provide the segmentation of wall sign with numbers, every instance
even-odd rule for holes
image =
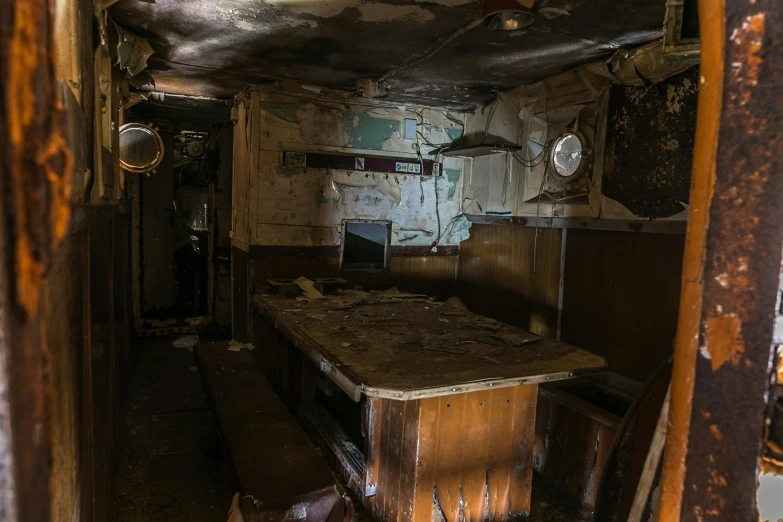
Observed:
[[[387,173],[401,173],[414,175],[435,176],[440,175],[440,164],[431,160],[413,161],[409,158],[402,158],[371,156],[363,156],[323,153],[310,153],[290,151],[282,152],[284,166],[298,168],[326,169],[360,171]]]

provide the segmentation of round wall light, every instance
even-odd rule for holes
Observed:
[[[523,29],[533,24],[536,19],[533,10],[534,0],[484,0],[483,6],[484,16],[483,20],[486,27],[492,30],[513,31]]]
[[[153,171],[162,161],[164,152],[163,142],[156,130],[149,126],[138,123],[129,123],[120,127],[119,134],[120,163],[123,168],[131,172],[138,173]]]
[[[585,172],[588,162],[584,139],[578,133],[572,132],[566,132],[557,137],[552,144],[550,161],[554,175],[564,181],[572,181],[576,179]]]

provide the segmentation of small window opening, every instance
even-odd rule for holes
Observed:
[[[391,231],[391,223],[387,221],[343,221],[341,267],[342,271],[384,271],[388,269],[388,262],[390,255]]]

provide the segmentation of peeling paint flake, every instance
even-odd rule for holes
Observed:
[[[706,322],[705,343],[701,350],[701,355],[711,361],[712,370],[716,371],[729,361],[737,367],[744,352],[744,343],[741,332],[742,322],[738,315],[734,314],[709,317]]]
[[[384,142],[393,136],[395,132],[399,132],[400,122],[391,120],[374,118],[366,114],[356,114],[351,112],[341,114],[341,126],[343,131],[347,137],[346,145],[350,147],[379,150],[384,150]]]

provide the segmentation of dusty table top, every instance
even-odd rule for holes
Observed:
[[[605,359],[586,350],[523,330],[420,295],[400,293],[394,289],[383,292],[347,291],[317,299],[295,298],[264,294],[251,297],[254,308],[298,347],[349,396],[358,401],[362,395],[408,400],[499,387],[563,380],[605,370]]]

